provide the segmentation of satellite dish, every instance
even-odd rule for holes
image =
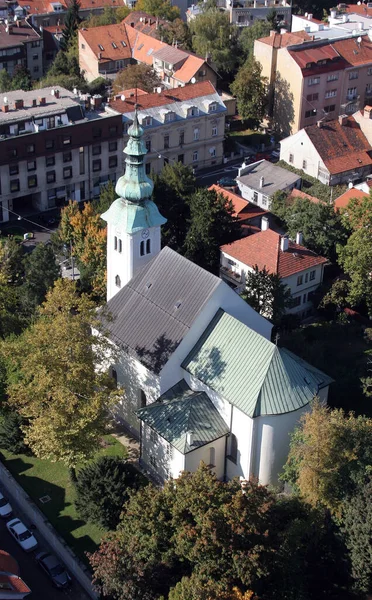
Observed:
[[[3,98],[4,104],[7,104],[8,102],[8,98],[6,97]]]
[[[125,101],[126,98],[124,94],[121,95],[121,100],[124,101]]]
[[[353,188],[353,183],[350,181],[348,184],[348,188],[351,189]]]
[[[191,82],[192,84],[196,83],[196,78],[194,77],[192,77]]]
[[[77,94],[77,90],[76,86],[73,90],[73,92],[76,96]]]
[[[156,88],[157,93],[160,94],[162,90],[162,89],[160,86]]]
[[[357,39],[357,43],[360,44],[362,41],[362,37],[359,36]]]

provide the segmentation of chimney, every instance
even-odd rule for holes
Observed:
[[[46,104],[46,100],[45,97],[39,97],[38,100],[39,100],[39,104],[40,106],[44,106]]]
[[[186,440],[187,444],[191,447],[193,445],[194,441],[194,433],[192,431],[188,431],[186,434]]]
[[[60,95],[60,92],[57,88],[56,90],[55,88],[54,93],[55,98],[59,99]]]
[[[7,104],[3,104],[2,108],[2,112],[6,113],[9,112],[9,105]]]
[[[13,27],[12,25],[8,25],[8,34],[11,35],[13,31]]]
[[[359,30],[363,30],[363,24],[362,22],[358,22],[358,28]]]
[[[263,176],[261,176],[260,179],[260,184],[259,182],[260,188],[262,188],[264,187],[264,181],[265,181]]]
[[[15,100],[14,106],[16,110],[21,109],[24,107],[24,103],[23,99],[19,99]]]
[[[366,105],[364,108],[363,115],[365,119],[369,119],[371,118],[372,106]]]
[[[343,115],[339,115],[338,120],[340,125],[342,126],[346,126],[348,117],[346,114],[341,114]]]
[[[102,96],[98,94],[96,94],[91,99],[91,103],[93,107],[94,110],[97,110],[102,104]]]
[[[98,60],[101,60],[101,52],[99,52],[98,55]]]
[[[322,120],[318,120],[317,123],[317,127],[320,128],[321,128],[323,123],[322,124]]]
[[[307,17],[309,19],[307,20],[312,20],[313,16],[313,14],[309,13]]]
[[[288,32],[287,29],[283,28],[280,29],[280,34],[283,35],[287,33]]]
[[[269,221],[268,217],[263,216],[261,219],[261,230],[264,231],[268,230],[269,228]]]
[[[37,99],[33,99],[32,102],[32,106],[35,107],[37,106]]]
[[[302,245],[303,241],[303,234],[301,232],[297,232],[296,237],[296,244],[298,245]]]
[[[270,30],[270,37],[274,37],[277,32],[275,31],[277,30]]]
[[[282,235],[280,243],[280,248],[283,252],[287,251],[289,246],[289,242],[288,237]]]

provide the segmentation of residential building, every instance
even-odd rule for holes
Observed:
[[[370,198],[370,194],[360,189],[355,188],[351,187],[344,193],[334,200],[334,208],[338,210],[343,209],[347,207],[351,199],[357,199],[359,200],[365,198]]]
[[[78,200],[90,199],[99,195],[100,186],[109,180],[116,181],[118,170],[122,168],[122,151],[123,145],[121,116],[103,111],[101,97],[78,97],[63,88],[44,88],[27,92],[21,90],[7,93],[2,99],[0,118],[0,189],[1,199],[0,222],[14,218],[13,212],[24,215],[62,205],[69,199]]]
[[[263,484],[276,483],[289,450],[289,435],[315,395],[326,401],[331,379],[292,354],[270,342],[272,325],[256,312],[223,281],[167,247],[160,249],[161,226],[165,221],[152,200],[153,182],[146,176],[144,131],[135,112],[125,150],[127,169],[116,185],[117,198],[102,216],[107,223],[107,309],[109,320],[102,314],[109,339],[118,351],[113,357],[106,356],[104,360],[115,381],[123,386],[125,393],[114,411],[116,419],[122,422],[140,442],[141,462],[161,483],[170,477],[177,478],[182,470],[194,471],[202,460],[211,466],[219,479],[229,479],[236,476],[246,480],[256,478]]]
[[[246,200],[253,203],[266,210],[270,210],[271,198],[274,193],[278,191],[289,191],[295,187],[300,189],[301,183],[301,177],[281,167],[277,166],[266,160],[261,160],[248,165],[243,164],[238,173],[237,181],[242,197]]]
[[[277,23],[282,27],[290,28],[291,24],[292,4],[292,0],[219,0],[218,6],[228,12],[231,23],[239,27],[248,27],[253,24],[256,20],[265,20],[268,15],[274,10],[276,14]]]
[[[352,114],[370,102],[372,98],[372,33],[353,29],[352,35],[335,40],[305,41],[304,43],[278,48],[276,60],[276,70],[269,81],[274,94],[272,116],[275,127],[285,134],[295,133],[307,125],[312,125],[324,117],[335,118],[341,114]],[[257,52],[256,59],[269,71],[270,63],[266,55],[271,51],[262,52],[262,44],[256,43]]]
[[[246,277],[249,272],[253,272],[256,266],[260,270],[266,269],[269,273],[278,275],[283,283],[289,289],[293,299],[293,307],[287,309],[287,314],[295,314],[302,318],[308,317],[313,309],[312,296],[323,280],[323,269],[327,259],[317,255],[302,245],[302,235],[298,234],[295,242],[269,228],[267,219],[263,219],[262,230],[254,234],[221,247],[220,270],[220,276],[226,281],[235,287],[236,291],[240,293],[246,288]]]
[[[173,90],[165,90],[159,93],[147,94],[137,94],[138,118],[144,130],[144,140],[147,151],[146,173],[154,172],[159,173],[165,164],[169,162],[181,162],[196,169],[221,164],[223,160],[223,143],[225,131],[225,123],[226,109],[221,97],[209,81],[205,81]],[[136,90],[124,91],[110,102],[109,109],[122,115],[124,131],[124,140],[128,141],[128,129],[134,119],[136,99]]]
[[[211,65],[205,60],[190,53],[165,43],[132,27],[126,18],[122,23],[112,25],[79,30],[78,36],[80,68],[85,71],[86,78],[91,81],[100,76],[108,77],[114,79],[118,71],[133,63],[142,63],[151,66],[158,75],[162,83],[162,87],[171,88],[181,87],[187,84],[204,81],[210,81],[216,86],[217,74]]]
[[[295,168],[302,169],[305,173],[314,177],[327,185],[333,185],[352,182],[363,179],[372,172],[372,149],[355,118],[344,115],[333,121],[319,121],[317,125],[307,127],[280,142],[280,158]]]
[[[284,32],[286,33],[278,33],[275,31],[271,31],[269,36],[255,40],[254,45],[254,58],[261,64],[262,70],[261,75],[267,79],[268,99],[268,114],[272,117],[273,111],[274,95],[277,82],[277,57],[279,49],[298,44],[311,40],[311,36],[304,31],[297,31],[294,33]]]
[[[6,24],[5,21],[0,22],[0,70],[5,69],[11,77],[13,76],[16,65],[22,65],[28,69],[33,79],[37,79],[41,77],[43,73],[43,40],[41,34],[25,20],[12,21],[12,24]]]
[[[153,16],[143,11],[138,11],[132,10],[122,21],[136,30],[148,35],[157,39],[160,38],[159,31],[159,27],[165,28],[169,25],[168,21]]]
[[[24,16],[28,16],[30,21],[34,27],[62,26],[67,13],[68,5],[68,0],[58,0],[54,1],[44,0],[17,0],[18,12]],[[91,14],[98,15],[103,13],[105,7],[116,8],[125,6],[124,0],[80,0],[79,16],[84,20],[88,19]]]
[[[223,188],[217,185],[211,185],[208,190],[213,190],[225,197],[227,201],[231,203],[234,209],[233,216],[238,218],[241,228],[241,236],[243,237],[261,230],[262,218],[266,219],[269,227],[274,226],[274,219],[272,213],[246,200],[239,195]]]
[[[322,21],[315,19],[311,13],[305,13],[305,15],[292,15],[291,26],[291,33],[305,31],[308,33],[315,33],[323,30],[327,28],[327,24]]]
[[[19,566],[16,560],[9,554],[3,550],[0,550],[0,600],[22,600],[31,594],[31,590],[21,578]]]

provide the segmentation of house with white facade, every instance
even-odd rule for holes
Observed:
[[[289,191],[295,188],[300,188],[301,184],[301,176],[273,164],[266,160],[261,160],[248,165],[244,163],[238,172],[237,183],[242,196],[246,200],[253,203],[266,210],[270,210],[271,200],[272,195],[277,191]]]
[[[321,120],[316,124],[304,128],[280,142],[280,159],[327,185],[334,185],[353,182],[363,179],[372,172],[372,152],[370,143],[362,129],[361,124],[357,122],[354,116],[341,115],[335,120]],[[368,123],[369,119],[361,119],[362,123]]]
[[[260,270],[266,269],[270,273],[279,275],[283,284],[290,290],[293,301],[293,306],[287,309],[287,313],[295,314],[302,318],[307,318],[313,309],[312,296],[322,282],[324,265],[328,261],[323,257],[319,256],[302,245],[302,235],[299,233],[295,242],[269,228],[267,218],[262,218],[262,231],[228,244],[221,247],[220,264],[220,276],[227,282],[235,288],[238,293],[244,290],[246,286],[246,276],[248,272],[253,272],[256,266]]]
[[[202,461],[211,466],[221,480],[237,476],[243,479],[257,478],[263,484],[275,483],[288,454],[290,433],[315,396],[326,400],[331,379],[283,348],[279,348],[270,341],[272,325],[248,305],[228,284],[167,247],[161,248],[161,226],[165,221],[151,199],[153,184],[146,174],[144,160],[146,149],[143,139],[144,132],[135,113],[126,148],[126,171],[116,184],[117,198],[102,216],[107,223],[107,305],[102,313],[108,337],[117,351],[110,361],[111,375],[123,388],[123,398],[115,410],[115,416],[140,442],[141,463],[161,482],[171,477],[176,478],[183,469],[194,471]]]

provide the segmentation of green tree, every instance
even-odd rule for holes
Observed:
[[[159,174],[155,174],[153,178],[154,182],[154,191],[153,196],[155,204],[157,205],[161,214],[167,219],[167,223],[162,226],[162,237],[163,245],[168,245],[178,252],[182,252],[185,241],[188,225],[190,218],[190,200],[192,195],[196,190],[196,180],[191,168],[180,163],[167,163]]]
[[[230,87],[231,91],[237,98],[237,105],[239,114],[244,122],[245,121],[252,127],[257,127],[261,122],[265,114],[267,102],[267,95],[265,85],[265,78],[261,78],[262,67],[254,58],[250,58],[239,70],[233,82]]]
[[[71,469],[92,457],[99,447],[99,440],[105,430],[108,408],[113,401],[118,399],[118,392],[113,389],[112,379],[103,371],[98,371],[97,366],[109,348],[109,343],[104,335],[93,335],[92,330],[102,333],[102,326],[93,303],[84,295],[78,296],[75,282],[58,278],[53,289],[48,292],[45,303],[39,310],[39,318],[19,337],[4,344],[4,354],[12,370],[18,373],[18,380],[10,380],[8,386],[9,405],[30,423],[24,428],[25,442],[39,458],[63,462]]]
[[[209,271],[215,274],[219,274],[220,250],[220,246],[238,239],[240,235],[240,225],[238,219],[233,216],[234,210],[231,201],[227,201],[224,195],[205,189],[200,189],[190,198],[190,224],[185,240],[184,253],[187,258]]]
[[[11,84],[11,90],[20,90],[27,91],[31,89],[32,85],[32,80],[30,72],[25,66],[21,65],[16,65],[13,74]]]
[[[372,483],[370,479],[356,491],[355,495],[345,501],[343,507],[343,532],[348,550],[352,567],[352,573],[357,591],[364,594],[372,592],[372,504],[371,500],[372,496]]]
[[[268,272],[266,268],[259,270],[256,265],[253,271],[246,274],[246,287],[241,297],[256,311],[272,321],[275,325],[279,325],[283,316],[288,308],[292,305],[292,297],[289,289],[281,280],[279,275]]]
[[[13,236],[9,236],[2,244],[2,249],[0,253],[0,265],[1,271],[4,275],[8,283],[14,286],[20,285],[23,281],[24,273],[24,248]]]
[[[30,451],[29,447],[25,445],[23,428],[27,422],[25,419],[14,410],[5,410],[1,411],[0,422],[0,447],[5,449],[14,454],[28,454]]]
[[[340,312],[347,306],[348,302],[347,298],[349,294],[350,288],[350,282],[346,279],[338,279],[332,283],[332,285],[325,295],[324,295],[319,304],[319,308],[323,308],[327,310],[333,310],[334,315]]]
[[[65,16],[64,23],[64,27],[62,33],[62,37],[60,41],[60,49],[63,51],[67,51],[70,45],[76,36],[77,29],[81,21],[81,19],[79,15],[79,11],[81,7],[79,0],[70,0],[68,4],[67,12]]]
[[[57,54],[53,63],[44,78],[35,85],[40,88],[41,87],[57,85],[65,88],[71,90],[76,87],[77,88],[84,91],[87,87],[86,81],[80,71],[79,63],[77,34],[71,38],[66,50],[60,50]]]
[[[116,94],[124,90],[135,88],[139,88],[149,93],[153,92],[155,88],[161,84],[161,81],[154,71],[151,65],[137,63],[139,64],[129,65],[117,73],[113,85],[113,93]],[[140,102],[140,96],[139,98],[139,104]]]
[[[301,416],[300,424],[291,436],[290,450],[287,462],[285,466],[282,478],[294,486],[305,500],[314,506],[320,505],[326,507],[335,514],[340,515],[343,500],[353,495],[356,489],[365,482],[370,472],[372,461],[372,419],[362,416],[356,417],[351,413],[347,415],[340,409],[331,410],[327,405],[315,400],[310,411]]]
[[[33,252],[26,256],[24,261],[25,269],[25,280],[20,290],[21,300],[24,308],[31,312],[45,300],[46,293],[53,285],[55,281],[60,275],[60,269],[56,261],[56,257],[51,245],[37,244]]]
[[[180,11],[178,7],[173,5],[169,0],[138,0],[136,4],[136,11],[143,11],[153,16],[170,21],[180,18]]]
[[[101,187],[100,192],[99,200],[95,200],[91,203],[95,214],[101,215],[108,210],[112,203],[116,200],[117,196],[114,183],[110,180],[106,185]],[[105,223],[103,226],[106,227]]]
[[[205,9],[193,19],[190,24],[190,28],[192,35],[192,46],[195,53],[203,57],[210,56],[213,63],[219,72],[229,73],[234,70],[237,60],[235,49],[236,29],[230,22],[228,14],[223,11],[221,12],[217,7],[209,9]]]
[[[77,477],[75,506],[79,514],[84,520],[92,522],[105,529],[114,530],[118,524],[124,503],[128,500],[130,491],[139,488],[146,480],[131,463],[124,462],[123,458],[104,456],[80,470]]]
[[[270,211],[280,219],[284,221],[286,216],[289,205],[288,198],[288,193],[284,192],[285,191],[277,190],[271,198]]]
[[[162,39],[166,43],[173,46],[177,41],[177,46],[185,50],[192,50],[192,38],[191,34],[190,29],[187,24],[179,18],[177,18],[173,21],[165,24],[160,24],[157,31],[157,35],[158,39]]]
[[[248,27],[244,27],[239,35],[238,40],[238,47],[242,64],[248,59],[253,58],[253,54],[254,44],[255,40],[268,36],[270,34],[271,26],[266,20],[261,19],[257,19]]]
[[[285,214],[284,220],[290,237],[294,240],[297,232],[302,232],[305,246],[311,250],[330,259],[331,261],[335,261],[336,255],[336,245],[345,243],[347,237],[347,233],[342,221],[341,216],[335,211],[333,206],[329,204],[319,203],[314,203],[307,199],[299,198],[291,204],[290,204]]]
[[[12,80],[6,69],[4,69],[4,68],[0,70],[0,92],[2,93],[10,91],[12,88]]]
[[[105,6],[103,13],[98,15],[91,13],[88,19],[81,22],[79,28],[89,28],[119,23],[131,12],[128,6],[124,6],[117,8],[110,6]]]

